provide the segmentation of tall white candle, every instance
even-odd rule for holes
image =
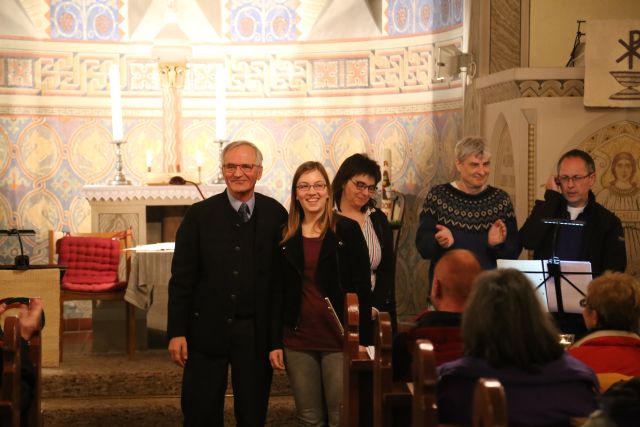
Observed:
[[[203,159],[202,152],[199,150],[197,150],[196,153],[196,164],[198,168],[201,168],[203,164]]]
[[[227,107],[226,104],[226,92],[227,80],[226,69],[224,65],[218,67],[216,74],[216,139],[221,140],[227,139],[226,120]]]
[[[117,64],[110,65],[109,73],[109,77],[111,101],[112,121],[112,136],[115,141],[123,140],[123,129],[122,110],[120,86],[120,81],[119,68]]]
[[[149,170],[152,166],[153,154],[151,150],[147,150],[146,153],[146,166]]]

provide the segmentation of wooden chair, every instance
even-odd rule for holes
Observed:
[[[508,427],[508,420],[506,399],[503,387],[497,379],[489,378],[480,378],[477,383],[474,391],[472,423],[473,427]]]
[[[41,427],[43,423],[43,417],[41,408],[42,392],[42,380],[41,369],[42,365],[41,336],[39,332],[33,334],[28,343],[28,356],[34,368],[33,400],[26,413],[27,420],[21,423],[21,376],[22,360],[20,338],[20,321],[17,317],[9,315],[4,318],[4,341],[2,347],[3,356],[2,389],[0,400],[0,418],[3,426],[25,425],[31,427]],[[23,304],[20,303],[8,304],[7,309],[18,308]]]
[[[436,427],[438,424],[437,411],[437,397],[436,393],[437,379],[436,360],[434,348],[431,342],[427,340],[417,340],[414,346],[412,364],[413,391],[412,406],[412,425],[415,427]]]
[[[373,361],[366,351],[360,351],[359,338],[359,308],[357,294],[353,293],[346,294],[344,318],[347,326],[344,330],[343,365],[343,398],[341,416],[341,425],[347,427],[370,426],[372,422],[372,393],[371,389],[372,379]]]
[[[14,317],[7,317],[4,322],[4,333],[2,349],[3,366],[2,367],[2,385],[0,399],[0,418],[2,427],[20,427],[20,379],[21,369],[20,346],[19,340],[20,334],[20,324],[18,318]]]
[[[105,244],[113,246],[113,241],[117,241],[116,246],[120,253],[120,267],[115,272],[115,276],[110,277],[107,282],[97,283],[92,278],[82,284],[86,271],[74,270],[79,267],[78,257],[74,257],[73,265],[66,265],[67,253],[61,253],[67,245],[67,241],[61,245],[61,239],[56,239],[56,232],[49,230],[49,263],[54,265],[54,255],[59,254],[58,263],[66,270],[61,282],[60,301],[60,361],[63,361],[63,334],[64,330],[63,315],[63,309],[64,301],[85,300],[114,301],[124,301],[126,313],[126,350],[130,359],[134,358],[135,344],[135,307],[127,302],[124,298],[131,269],[131,252],[124,249],[133,247],[133,241],[132,228],[122,231],[76,234],[77,235],[66,234],[63,238],[75,239],[68,241],[69,245],[75,247],[74,251],[78,251],[83,247],[87,247],[87,250],[96,251],[92,246]],[[101,271],[112,268],[112,264],[103,263],[104,259],[98,261],[95,257],[91,260],[104,264]],[[107,247],[102,246],[100,251],[108,251]],[[81,266],[86,270],[86,262]],[[77,283],[69,283],[70,279]],[[123,274],[119,270],[124,270]]]
[[[392,426],[393,411],[396,407],[404,413],[410,413],[412,404],[412,395],[407,383],[393,382],[392,361],[392,330],[391,321],[389,313],[384,312],[380,312],[376,323],[375,352],[373,371],[373,427]]]

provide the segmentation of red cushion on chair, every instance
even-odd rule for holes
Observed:
[[[120,259],[120,245],[119,240],[101,237],[65,236],[59,241],[59,264],[66,266],[66,271],[62,279],[61,287],[66,290],[86,292],[105,292],[125,288],[127,283],[118,281],[118,271]]]

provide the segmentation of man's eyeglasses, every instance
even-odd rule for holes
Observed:
[[[351,180],[351,181],[356,187],[359,191],[362,191],[366,189],[369,193],[375,193],[377,189],[376,185],[368,185],[365,183],[361,181],[357,181]]]
[[[305,183],[298,184],[296,187],[299,191],[303,192],[307,192],[308,191],[312,188],[316,191],[320,191],[325,189],[328,185],[326,183],[318,182],[313,184]]]
[[[252,164],[238,164],[228,163],[222,165],[223,171],[230,174],[235,172],[237,168],[240,168],[242,172],[246,173],[250,173],[255,167],[260,167],[260,165]]]
[[[582,298],[579,302],[580,307],[585,308],[590,308],[589,304],[588,303],[586,298]]]
[[[570,182],[572,181],[577,184],[581,182],[585,179],[591,177],[592,173],[585,175],[578,175],[570,176],[564,175],[556,177],[558,181],[565,184]]]

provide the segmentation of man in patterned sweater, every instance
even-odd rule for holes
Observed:
[[[487,185],[490,168],[490,156],[485,139],[477,137],[465,137],[457,143],[455,149],[455,164],[460,176],[453,182],[433,187],[426,197],[420,217],[420,223],[416,236],[416,245],[421,257],[432,260],[429,275],[432,279],[434,266],[444,253],[453,249],[467,249],[477,257],[483,270],[495,268],[497,258],[516,259],[520,251],[516,219],[511,201],[507,193],[497,188]]]

